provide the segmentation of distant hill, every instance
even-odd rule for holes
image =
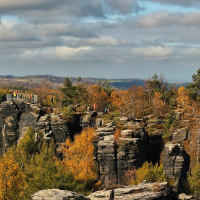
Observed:
[[[33,88],[45,81],[49,83],[53,89],[54,88],[62,87],[64,81],[66,77],[61,77],[50,75],[41,75],[29,76],[25,76],[19,77],[10,75],[4,76],[0,76],[0,85],[15,86],[20,86],[29,88]],[[110,83],[111,86],[118,89],[127,89],[131,86],[133,85],[138,86],[144,86],[146,80],[137,78],[133,78],[131,79],[107,79]],[[105,79],[100,79],[89,77],[87,78],[82,78],[82,83],[91,84],[98,84],[100,80],[101,81],[107,80]],[[183,83],[171,83],[174,85],[178,87],[182,86],[181,85],[185,86],[189,84],[190,83],[185,83],[181,82]],[[73,84],[77,83],[78,78],[74,77],[69,77]]]

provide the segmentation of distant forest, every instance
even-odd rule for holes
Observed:
[[[16,76],[8,75],[6,76],[0,76],[0,85],[13,86],[19,86],[29,88],[34,88],[36,87],[43,82],[46,82],[51,85],[52,88],[55,89],[63,86],[63,81],[64,81],[66,77],[61,77],[50,75],[44,75],[26,76],[18,77]],[[133,85],[138,86],[143,86],[145,85],[145,81],[146,80],[137,78],[127,79],[102,79],[87,77],[89,78],[82,78],[81,81],[82,83],[91,84],[97,84],[106,80],[109,82],[111,86],[117,89],[125,89],[125,90],[129,88]],[[173,83],[171,84],[178,87],[182,86],[186,86],[190,83],[185,82],[187,83],[180,82],[182,83]],[[69,77],[70,81],[74,84],[78,83],[77,82],[77,77]]]

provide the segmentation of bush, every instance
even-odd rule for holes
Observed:
[[[73,119],[75,114],[75,109],[71,106],[67,106],[69,107],[64,107],[63,111],[62,112],[62,117],[65,118],[70,121],[71,120]]]
[[[189,187],[192,193],[193,194],[198,197],[200,197],[200,165],[198,162],[197,165],[193,168],[192,173],[192,174],[188,176]]]
[[[117,122],[119,121],[120,115],[120,111],[113,111],[115,112],[111,112],[108,114],[104,115],[103,119],[104,121],[104,123],[108,123],[109,121],[114,120],[114,122],[118,123]]]
[[[166,177],[164,172],[163,165],[158,166],[158,164],[157,163],[154,167],[152,163],[145,162],[142,166],[142,167],[137,170],[134,169],[133,173],[128,173],[134,178],[130,179],[129,177],[130,183],[129,181],[129,185],[136,185],[140,183],[144,180],[147,180],[149,182],[161,182],[166,181]],[[127,178],[128,180],[128,177]]]
[[[170,139],[172,136],[169,131],[171,126],[171,125],[175,125],[177,123],[177,119],[176,119],[174,111],[172,112],[170,112],[168,116],[164,125],[164,130],[162,134],[162,138],[165,139],[163,140]]]

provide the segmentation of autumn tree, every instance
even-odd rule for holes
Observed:
[[[151,99],[156,91],[161,93],[164,94],[167,89],[167,83],[163,75],[162,76],[161,74],[159,78],[157,74],[154,75],[150,78],[145,81],[145,86],[147,93],[148,91],[149,101],[149,106],[151,106],[151,101],[152,103]]]
[[[120,91],[116,90],[111,93],[111,98],[110,98],[113,105],[114,106],[116,107],[114,108],[121,109],[122,109],[123,103],[121,93],[124,91]]]
[[[62,149],[63,155],[63,161],[62,163],[65,170],[72,173],[75,179],[79,182],[85,183],[84,184],[86,188],[90,188],[94,186],[94,183],[97,178],[97,174],[95,166],[94,157],[94,148],[93,143],[95,138],[94,133],[94,129],[92,128],[88,128],[84,130],[83,130],[81,134],[82,135],[79,135],[75,136],[74,141],[72,142],[68,139],[67,139],[65,144]]]
[[[178,91],[178,96],[176,100],[177,100],[178,106],[178,107],[186,109],[189,105],[189,92],[186,90],[185,89],[183,86],[181,86]]]
[[[4,200],[19,199],[20,196],[22,195],[24,187],[23,176],[20,172],[19,164],[10,158],[5,156],[4,158],[0,160],[0,199]]]
[[[190,189],[192,193],[193,194],[198,197],[200,197],[200,165],[198,162],[195,167],[192,170],[192,172],[190,176],[189,174],[188,180]]]
[[[90,85],[88,88],[88,103],[89,107],[93,107],[94,104],[96,104],[97,108],[98,111],[102,111],[108,106],[110,102],[108,101],[110,100],[108,94],[103,90],[101,86],[97,85]]]
[[[164,103],[162,99],[161,98],[161,93],[159,92],[155,92],[155,93],[152,100],[152,105],[154,112],[157,117],[160,117],[161,114],[164,106]]]
[[[36,94],[38,99],[36,100],[42,105],[46,105],[44,106],[51,105],[50,100],[52,92],[53,94],[53,89],[52,91],[50,84],[46,81],[45,81],[40,84],[34,89],[33,93]]]

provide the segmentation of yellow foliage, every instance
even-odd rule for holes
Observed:
[[[20,175],[20,171],[18,163],[16,163],[11,159],[7,157],[4,157],[0,162],[0,199],[8,200],[17,198],[17,196],[22,195],[23,187],[23,178],[21,174]]]
[[[178,91],[178,95],[177,99],[176,99],[178,103],[178,107],[183,108],[187,108],[189,105],[189,94],[187,90],[184,90],[186,89],[182,86],[181,86]]]
[[[93,142],[95,138],[94,133],[95,132],[93,128],[88,128],[84,130],[83,130],[81,134],[82,135],[79,135],[75,136],[74,142],[71,142],[68,138],[66,141],[65,145],[62,150],[64,155],[63,164],[64,167],[67,172],[71,172],[76,180],[85,182],[86,183],[92,182],[92,181],[96,180],[97,176],[94,159],[94,153],[93,155],[94,149]]]
[[[152,100],[152,104],[154,111],[157,117],[158,116],[161,114],[164,104],[162,99],[160,99],[161,97],[161,93],[159,92],[155,92],[154,96]]]
[[[166,179],[163,168],[163,165],[158,166],[158,164],[157,163],[154,167],[152,163],[145,162],[142,166],[142,167],[138,169],[135,173],[134,179],[131,180],[129,184],[134,185],[141,183],[144,180],[146,180],[150,182],[161,182],[166,181]]]

